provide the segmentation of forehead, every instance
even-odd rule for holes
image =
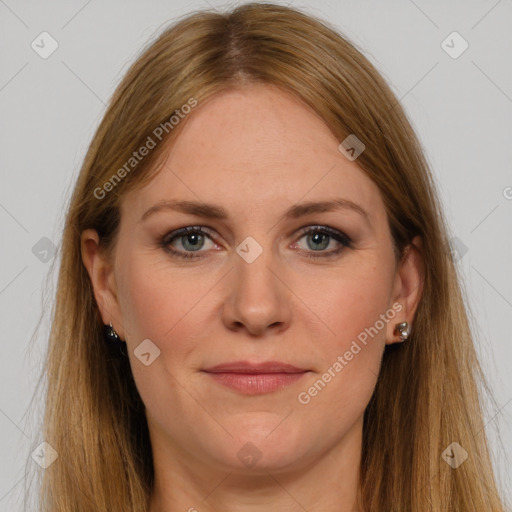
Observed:
[[[342,197],[359,203],[373,217],[382,215],[384,211],[378,188],[354,162],[348,160],[338,149],[340,143],[324,122],[313,110],[291,94],[273,86],[261,84],[252,84],[244,87],[222,92],[203,104],[199,104],[185,120],[180,135],[169,143],[169,150],[161,169],[147,185],[129,194],[129,208],[125,208],[126,214],[140,217],[154,203],[168,199],[177,199],[222,204],[236,216],[246,217],[258,211],[278,215],[287,206],[303,201],[324,200]]]

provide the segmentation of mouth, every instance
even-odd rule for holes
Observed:
[[[203,370],[206,373],[217,383],[224,386],[245,394],[263,394],[273,392],[286,387],[296,382],[304,377],[310,371],[283,362],[271,361],[260,363],[254,363],[243,361],[222,364]]]

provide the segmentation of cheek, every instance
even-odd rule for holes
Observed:
[[[183,334],[183,330],[189,323],[188,317],[197,299],[196,292],[183,288],[183,284],[176,280],[168,279],[161,273],[133,272],[124,282],[122,294],[124,299],[122,309],[123,319],[126,325],[128,339],[133,345],[148,337],[159,347],[167,337],[175,338],[177,333]],[[184,339],[182,335],[177,339]]]
[[[120,275],[119,297],[128,346],[132,352],[144,339],[149,339],[160,349],[159,364],[164,363],[167,368],[181,372],[183,369],[180,364],[196,346],[199,332],[204,332],[205,322],[212,317],[211,299],[215,294],[214,286],[219,280],[219,276],[202,273],[200,278],[176,268],[170,268],[168,262],[164,259],[155,260],[144,255],[135,255],[130,259],[124,260]]]
[[[188,387],[189,369],[184,363],[197,345],[198,316],[201,315],[201,297],[207,293],[208,288],[207,284],[197,283],[192,284],[190,279],[173,279],[169,272],[151,265],[137,267],[134,259],[129,268],[130,272],[125,272],[120,294],[123,321],[126,326],[126,339],[133,374],[138,390],[147,409],[164,429],[168,429],[173,420],[167,416],[165,404],[172,403],[174,411],[180,416],[186,415],[189,407],[194,407],[189,402],[188,393],[182,393],[183,389]],[[148,366],[141,363],[137,356],[137,348],[147,338],[157,347],[154,353],[158,354]]]
[[[305,288],[302,292],[302,297],[308,297],[306,301],[310,312],[304,311],[304,317],[309,318],[310,325],[303,326],[310,333],[316,333],[311,340],[322,363],[317,372],[305,385],[301,390],[303,394],[297,397],[300,404],[306,405],[310,411],[317,410],[319,414],[328,408],[334,419],[342,420],[348,417],[356,417],[363,412],[370,398],[376,383],[385,343],[388,325],[396,322],[394,309],[389,307],[391,281],[386,267],[374,265],[362,266],[337,278],[327,279],[306,296]],[[316,329],[311,328],[313,323],[318,324]],[[320,324],[313,312],[322,320]],[[333,408],[334,403],[340,406]]]
[[[389,308],[389,301],[392,281],[390,271],[386,265],[378,265],[364,261],[356,265],[352,266],[319,278],[306,279],[302,278],[297,280],[296,287],[297,293],[304,301],[305,313],[312,323],[314,318],[321,322],[319,328],[310,331],[320,333],[324,348],[330,347],[337,353],[341,350],[348,349],[351,341],[358,338],[364,342],[365,334],[370,328],[373,335],[369,339],[383,339],[386,334],[385,324],[378,320]],[[376,334],[372,328],[378,321]]]

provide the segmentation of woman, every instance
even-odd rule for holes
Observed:
[[[198,12],[169,28],[139,56],[117,89],[86,156],[67,214],[56,305],[47,363],[48,390],[44,430],[45,440],[58,455],[42,476],[41,507],[42,511],[117,511],[234,510],[427,511],[503,511],[488,452],[478,392],[482,379],[435,186],[417,139],[399,103],[374,67],[355,47],[326,24],[293,9],[270,4],[246,4],[227,14]]]

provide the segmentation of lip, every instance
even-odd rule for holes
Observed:
[[[286,363],[275,361],[271,361],[260,363],[253,363],[245,361],[234,362],[221,364],[207,369],[203,371],[210,375],[217,383],[242,393],[250,395],[263,394],[268,393],[282,389],[300,380],[309,370],[302,369]]]
[[[235,362],[223,363],[204,370],[209,373],[240,373],[251,374],[288,373],[303,373],[309,370],[294,366],[290,364],[278,361],[268,361],[259,363],[255,363],[247,361],[233,361]]]

